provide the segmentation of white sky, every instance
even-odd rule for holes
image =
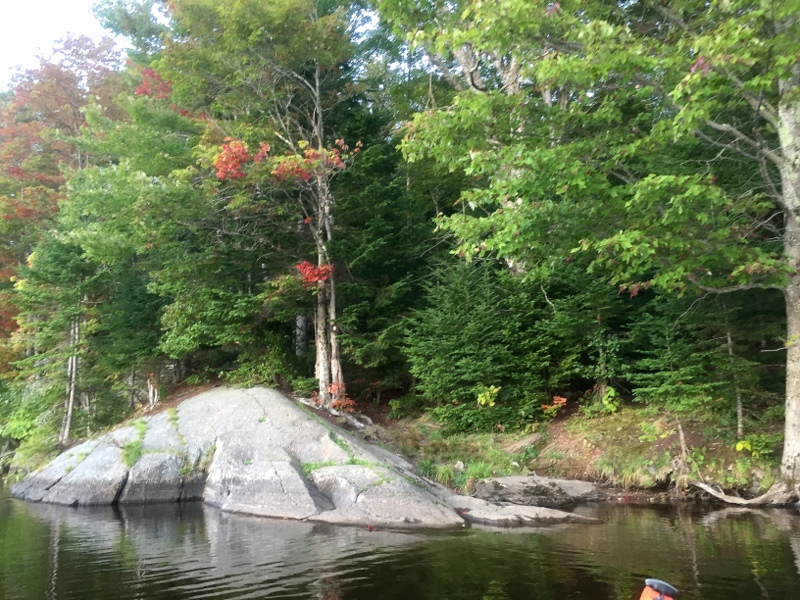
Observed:
[[[28,68],[38,65],[36,58],[39,54],[47,56],[55,41],[69,33],[89,36],[97,39],[106,34],[91,14],[91,9],[97,0],[0,0],[0,91],[7,89],[11,77],[19,65]]]

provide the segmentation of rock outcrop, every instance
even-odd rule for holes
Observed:
[[[447,503],[458,512],[460,516],[470,523],[494,527],[512,527],[537,526],[558,523],[595,523],[600,522],[588,517],[539,506],[498,505],[479,498],[459,495],[452,495],[447,498]]]
[[[498,503],[551,508],[561,508],[574,506],[580,502],[599,501],[605,498],[595,485],[589,482],[552,478],[539,477],[540,476],[515,476],[488,478],[476,483],[474,493],[476,497],[493,503]]]
[[[493,506],[483,500],[461,497],[417,475],[409,462],[381,448],[369,444],[324,421],[276,391],[264,388],[243,389],[219,388],[186,400],[180,406],[140,420],[73,448],[10,489],[13,497],[30,501],[69,505],[130,505],[198,499],[227,512],[340,524],[357,524],[404,528],[440,528],[464,526],[465,521],[502,526],[525,525],[545,522],[592,521],[569,513],[530,507]]]

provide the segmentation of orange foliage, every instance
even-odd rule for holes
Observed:
[[[172,82],[165,80],[150,67],[143,68],[128,60],[127,64],[137,70],[142,78],[141,83],[134,89],[134,94],[154,97],[158,99],[164,99],[169,98],[172,94]]]
[[[245,174],[242,168],[245,163],[251,159],[246,144],[240,140],[230,138],[226,138],[225,142],[221,147],[219,154],[216,157],[213,164],[216,169],[216,177],[221,180],[245,178]]]
[[[564,407],[567,401],[566,397],[553,396],[553,404],[542,404],[541,407],[545,412],[549,416],[556,416],[559,411]]]
[[[314,285],[320,282],[324,282],[330,277],[333,272],[333,267],[329,264],[322,264],[316,267],[306,260],[294,267],[302,274],[304,285]]]

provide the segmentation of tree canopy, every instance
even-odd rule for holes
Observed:
[[[426,408],[453,430],[524,428],[570,402],[590,414],[636,400],[674,411],[707,411],[730,423],[732,439],[743,440],[765,410],[785,413],[781,470],[785,482],[800,481],[800,195],[800,5],[796,1],[640,2],[378,0],[345,4],[323,0],[109,0],[96,9],[101,21],[133,46],[123,66],[106,43],[66,40],[54,61],[23,75],[0,103],[0,250],[3,260],[0,320],[5,378],[2,435],[45,442],[55,429],[66,443],[74,408],[81,427],[101,427],[159,388],[186,378],[224,377],[291,388],[345,411],[357,400],[390,397],[396,410]],[[26,418],[50,424],[25,429]]]

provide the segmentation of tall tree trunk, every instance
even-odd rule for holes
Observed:
[[[308,339],[308,317],[305,315],[297,315],[295,318],[294,337],[295,356],[299,358],[305,356],[307,351]]]
[[[159,401],[159,380],[158,367],[154,367],[154,370],[149,373],[147,381],[148,405],[149,409],[153,409]]]
[[[738,385],[735,370],[733,371],[733,384],[736,403],[737,425],[737,436],[739,440],[743,439],[743,407],[741,393],[740,389]],[[732,365],[734,365],[734,357],[735,357],[730,329],[728,328],[726,331],[727,349]]]
[[[336,295],[335,274],[331,271],[326,281],[319,281],[316,302],[315,330],[317,355],[316,360],[316,374],[319,386],[319,396],[322,406],[329,407],[332,401],[345,397],[344,379],[341,364],[340,347],[335,326],[336,312]],[[318,254],[318,266],[332,263],[328,250],[333,239],[333,209],[334,199],[330,191],[328,175],[320,173],[316,179],[316,214],[318,230],[315,236]],[[318,129],[319,142],[319,151],[322,155],[325,151],[321,141],[321,122]]]
[[[344,381],[341,364],[340,348],[334,324],[336,316],[336,290],[334,274],[332,270],[325,281],[317,281],[316,311],[314,320],[316,355],[315,372],[319,388],[319,399],[322,406],[329,407],[332,401],[344,396]],[[317,251],[317,266],[332,265],[332,258],[329,253],[334,234],[334,198],[330,190],[331,172],[318,172],[315,177],[311,203],[315,228],[313,233]],[[314,71],[313,81],[308,81],[308,88],[311,92],[312,106],[310,122],[313,123],[310,140],[322,157],[327,154],[324,143],[325,133],[320,70],[318,66]]]
[[[131,410],[135,410],[136,400],[136,370],[137,369],[133,368],[131,373],[129,391],[129,406]]]
[[[335,324],[336,314],[336,291],[334,273],[331,273],[329,280],[329,297],[328,311],[330,346],[331,394],[331,401],[340,400],[346,396],[343,374],[341,365],[340,348],[337,328]]]
[[[795,65],[793,80],[781,82],[782,101],[779,105],[779,115],[780,125],[778,129],[782,153],[781,177],[784,213],[785,217],[784,252],[791,272],[789,285],[784,290],[786,306],[787,330],[785,437],[781,469],[784,479],[797,492],[800,481],[800,223],[797,216],[800,211],[800,96],[800,66]]]
[[[74,408],[77,383],[78,359],[78,345],[80,341],[80,322],[77,317],[71,322],[69,340],[70,348],[70,356],[68,360],[67,369],[66,407],[59,438],[59,441],[63,446],[69,439]]]
[[[314,321],[315,333],[316,359],[315,371],[319,387],[319,400],[323,406],[328,407],[331,401],[330,392],[331,376],[330,365],[329,342],[328,335],[329,331],[327,305],[327,300],[325,290],[325,282],[319,281],[318,286],[318,292],[316,298],[316,313]]]
[[[781,468],[783,477],[792,485],[796,485],[800,480],[800,271],[792,276],[790,285],[786,287],[784,292],[786,305],[787,331],[786,386],[784,438],[784,444]],[[798,228],[797,217],[793,215],[789,220],[785,236],[786,251],[796,268],[800,267],[800,229]],[[788,252],[790,244],[795,256],[791,256]]]

